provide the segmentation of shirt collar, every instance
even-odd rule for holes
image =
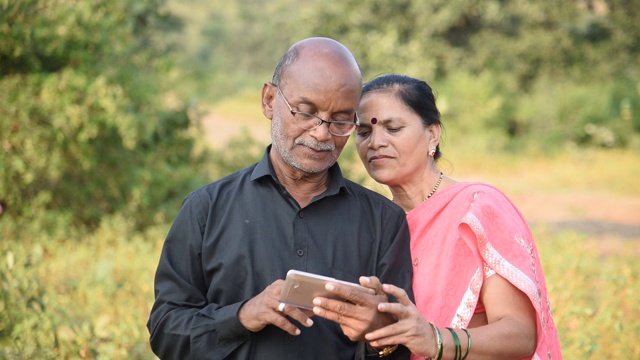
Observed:
[[[251,175],[251,180],[253,181],[268,176],[272,178],[274,182],[281,185],[277,177],[269,156],[269,152],[271,151],[272,145],[268,145],[262,158],[257,164]],[[348,193],[352,193],[346,185],[346,181],[337,162],[328,169],[330,180],[329,186],[325,193],[320,196],[326,196],[338,194],[343,189]]]

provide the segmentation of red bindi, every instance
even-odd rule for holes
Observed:
[[[377,118],[376,119],[375,117],[371,119],[371,124],[375,125],[377,122],[378,121]]]

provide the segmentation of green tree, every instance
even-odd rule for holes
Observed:
[[[207,103],[216,101],[224,97],[231,96],[249,86],[256,86],[269,79],[279,58],[293,42],[298,41],[302,29],[309,20],[301,9],[309,9],[317,0],[281,0],[277,1],[255,0],[224,1],[220,0],[193,0],[188,2],[172,0],[168,2],[175,14],[187,19],[181,40],[185,47],[181,57],[183,67],[188,70],[189,82],[193,84],[186,91]]]
[[[490,70],[509,73],[517,79],[520,89],[527,90],[538,76],[560,74],[577,78],[590,75],[598,80],[631,72],[638,76],[637,64],[640,57],[640,28],[636,20],[640,14],[640,4],[623,0],[557,1],[518,2],[499,0],[478,1],[474,0],[436,0],[432,1],[396,0],[381,2],[373,0],[347,0],[328,4],[318,4],[314,21],[309,23],[307,32],[339,38],[348,44],[369,76],[382,72],[407,72],[433,79],[441,77],[452,71],[463,70],[474,73]]]
[[[448,115],[485,113],[486,117],[479,120],[477,116],[449,118],[465,127],[497,131],[508,140],[537,142],[540,146],[569,142],[587,145],[608,146],[625,146],[632,130],[640,127],[640,68],[640,27],[637,20],[640,16],[640,3],[622,0],[560,1],[547,0],[532,2],[493,0],[484,1],[468,0],[392,0],[383,2],[372,0],[347,0],[317,5],[315,16],[306,28],[309,33],[338,38],[350,47],[359,61],[367,79],[382,73],[399,72],[423,78],[434,84],[444,84],[448,91],[442,95],[452,105]],[[486,103],[468,111],[463,111],[473,99],[464,98],[470,82],[484,83]],[[603,131],[609,134],[604,141],[589,134]],[[451,83],[461,78],[466,79],[465,83]],[[602,92],[584,91],[599,88]],[[557,94],[550,98],[544,94]]]
[[[95,226],[102,216],[120,212],[140,226],[162,220],[174,212],[186,190],[201,182],[196,170],[202,159],[195,153],[188,108],[169,91],[178,74],[169,55],[171,43],[166,40],[172,30],[179,29],[180,23],[167,12],[160,0],[90,2],[54,0],[24,0],[16,2],[0,2],[0,198],[7,203],[8,211],[19,216],[31,216],[43,211],[52,211],[72,217],[78,224]]]

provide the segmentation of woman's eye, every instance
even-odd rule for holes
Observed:
[[[399,131],[403,128],[401,127],[392,127],[388,128],[388,131],[392,133],[400,132]]]

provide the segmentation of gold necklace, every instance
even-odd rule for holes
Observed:
[[[424,201],[431,197],[437,190],[439,186],[440,185],[443,178],[443,174],[444,173],[440,172],[439,178],[436,184],[427,197],[422,200]]]
[[[440,172],[439,178],[433,189],[431,191],[426,198],[424,198],[422,202],[426,201],[429,198],[436,192],[443,178],[443,174],[444,173]],[[394,202],[395,202],[395,198],[390,199]],[[409,212],[405,211],[406,214],[409,214],[407,213]]]

